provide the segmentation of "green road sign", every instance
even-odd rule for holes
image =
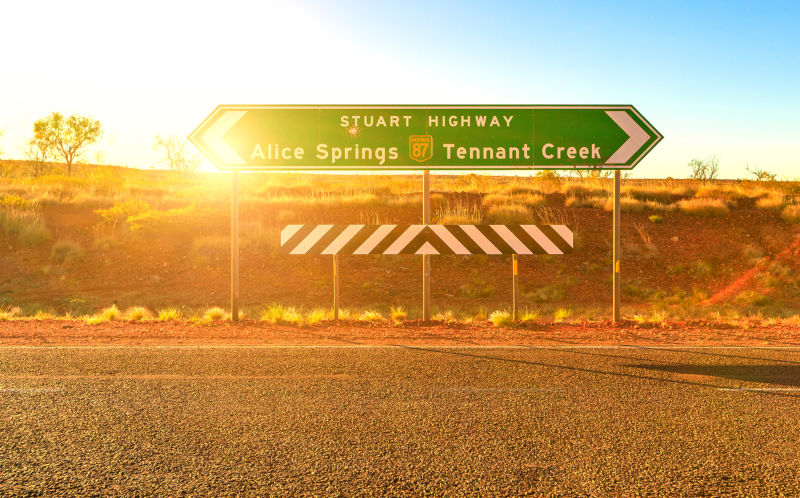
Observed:
[[[631,169],[664,137],[632,106],[292,106],[247,106],[226,105],[218,107],[188,138],[221,169],[272,170],[482,169]]]

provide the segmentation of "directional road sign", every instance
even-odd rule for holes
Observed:
[[[336,106],[265,106],[226,105],[218,107],[188,138],[221,169],[262,170],[495,169],[631,169],[662,139],[662,135],[631,105],[587,106]]]
[[[477,254],[493,255],[510,254],[549,254],[558,255],[573,252],[573,234],[569,227],[562,225],[387,225],[288,225],[281,231],[281,249],[283,253],[294,254],[334,255],[339,254],[365,255],[370,254],[464,255]]]

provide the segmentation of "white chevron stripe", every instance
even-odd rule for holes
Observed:
[[[415,254],[420,255],[437,255],[441,254],[428,242],[425,242],[416,252]]]
[[[527,255],[532,253],[528,247],[521,241],[504,225],[491,225],[492,229],[515,251],[519,254]]]
[[[607,159],[606,164],[619,164],[627,162],[650,138],[649,134],[638,124],[634,120],[626,111],[606,111],[606,114],[629,136],[625,143]]]
[[[302,225],[287,225],[281,232],[281,245],[283,245],[298,231],[304,226]]]
[[[570,247],[574,247],[574,237],[573,233],[567,226],[563,225],[551,225],[551,228],[555,231],[567,242]]]
[[[536,225],[521,225],[524,230],[549,254],[564,254]]]
[[[471,254],[469,250],[443,225],[428,225],[435,234],[457,254],[462,255],[466,255]]]
[[[234,149],[230,147],[223,137],[246,113],[246,111],[223,111],[216,120],[200,138],[207,146],[210,149],[219,156],[226,165],[245,165],[245,162]]]
[[[402,249],[421,232],[425,225],[410,225],[408,229],[395,240],[382,254],[399,254]]]
[[[470,238],[487,254],[501,254],[501,251],[496,248],[474,225],[459,225]]]
[[[328,232],[334,225],[317,225],[309,235],[305,237],[297,247],[290,252],[290,254],[304,254]]]
[[[397,225],[381,225],[359,248],[355,250],[353,254],[369,254],[371,250],[381,242]]]
[[[320,254],[337,254],[342,247],[348,242],[362,229],[364,225],[348,225],[342,233],[326,248]]]

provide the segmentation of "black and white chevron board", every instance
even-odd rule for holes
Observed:
[[[541,254],[562,255],[573,251],[573,233],[567,225],[357,225],[318,225],[287,225],[281,232],[281,251],[288,254],[331,255],[341,254],[354,255],[382,254],[387,255],[409,254],[424,255],[520,255]]]

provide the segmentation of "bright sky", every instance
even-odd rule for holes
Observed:
[[[104,123],[105,135],[100,147],[106,162],[148,168],[158,163],[152,147],[154,134],[188,135],[218,104],[633,104],[666,138],[633,170],[636,177],[686,177],[690,158],[718,155],[723,178],[745,177],[746,162],[788,178],[800,178],[800,54],[800,2],[740,1],[601,2],[335,1],[195,1],[141,0],[125,2],[71,0],[31,1],[5,2],[0,40],[0,129],[6,129],[0,143],[5,157],[20,157],[35,120],[53,111],[90,115]]]

